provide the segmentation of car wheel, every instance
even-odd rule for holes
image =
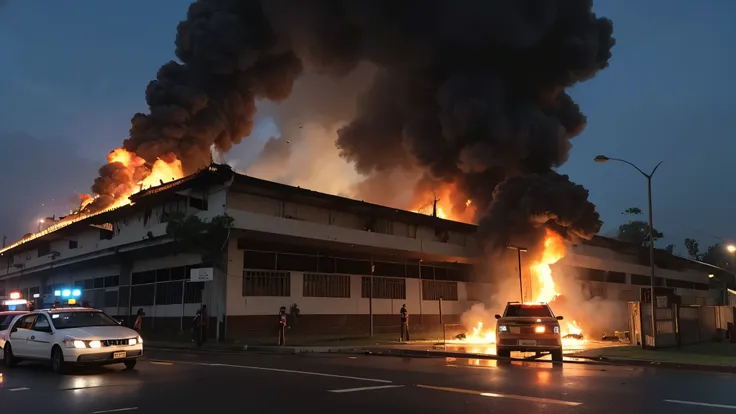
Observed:
[[[552,351],[551,354],[552,361],[558,362],[562,362],[563,360],[563,351],[561,350],[554,350],[556,351]]]
[[[5,366],[7,367],[11,367],[15,366],[18,362],[17,358],[14,356],[11,345],[8,341],[3,349],[3,361]]]
[[[51,364],[53,371],[59,374],[64,374],[67,370],[67,364],[64,360],[63,353],[59,347],[54,347],[52,351],[51,360]]]
[[[510,358],[511,354],[511,352],[510,350],[502,349],[498,349],[497,352],[497,356],[501,357]]]
[[[135,367],[137,363],[137,360],[133,359],[135,360],[130,360],[124,361],[124,363],[126,370],[133,370]]]

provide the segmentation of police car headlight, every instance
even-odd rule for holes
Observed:
[[[64,341],[65,347],[68,348],[85,349],[87,346],[84,341],[73,339],[75,338],[65,338]]]
[[[499,332],[508,332],[508,327],[505,325],[500,325],[499,328]]]
[[[101,348],[102,345],[100,341],[98,341],[94,340],[96,341],[90,341],[89,343],[89,347],[97,349],[97,348]]]

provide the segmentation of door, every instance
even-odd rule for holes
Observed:
[[[32,328],[36,318],[36,314],[29,314],[31,315],[26,315],[20,318],[11,329],[8,340],[11,344],[13,350],[13,354],[20,357],[27,357],[31,356],[28,347],[28,340],[31,335],[31,328]]]
[[[51,325],[46,315],[39,314],[35,321],[32,329],[29,334],[27,345],[29,352],[31,358],[50,359],[53,335]]]

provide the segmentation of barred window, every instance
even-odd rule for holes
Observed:
[[[308,274],[304,274],[303,289],[303,296],[306,297],[350,298],[350,276],[346,275],[328,274]]]
[[[286,271],[263,271],[245,270],[243,282],[243,296],[290,296],[290,272]]]
[[[182,304],[183,286],[185,282],[179,281],[172,282],[158,283],[156,285],[156,305],[163,305]]]
[[[373,293],[372,297],[376,299],[406,299],[406,280],[403,278],[373,277]],[[370,298],[370,291],[371,277],[362,277],[362,281],[361,294],[362,298]]]
[[[457,282],[426,280],[422,280],[422,294],[423,300],[438,300],[441,298],[447,301],[458,301],[458,287]]]

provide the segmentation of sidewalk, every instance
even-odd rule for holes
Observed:
[[[736,373],[736,344],[721,342],[712,342],[686,346],[678,348],[659,350],[647,350],[637,346],[624,346],[593,349],[580,352],[570,355],[575,357],[598,361],[630,365],[676,368]]]

